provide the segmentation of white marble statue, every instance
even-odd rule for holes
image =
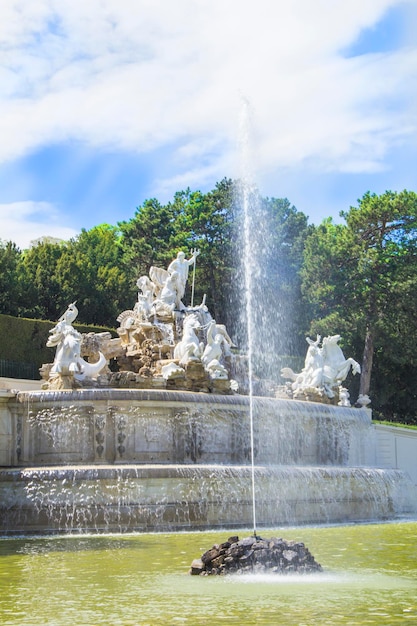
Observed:
[[[350,395],[348,391],[345,387],[340,386],[339,389],[339,399],[338,406],[342,406],[349,407],[351,406],[349,398],[350,398]]]
[[[138,297],[138,301],[135,306],[134,310],[137,316],[140,321],[146,321],[154,314],[163,317],[170,317],[174,310],[181,311],[185,311],[186,307],[182,301],[184,295],[189,272],[189,268],[194,262],[200,251],[194,250],[190,259],[185,259],[185,253],[180,251],[177,256],[169,265],[167,269],[151,266],[149,276],[141,276],[137,281],[137,285],[139,289]]]
[[[224,326],[216,324],[215,320],[211,320],[207,332],[207,342],[202,355],[201,359],[204,365],[207,370],[219,369],[218,366],[211,366],[212,361],[216,361],[221,362],[223,356],[230,356],[231,352],[230,350],[231,340]]]
[[[178,302],[180,302],[184,296],[186,285],[188,278],[189,271],[189,267],[194,264],[199,252],[198,250],[194,250],[190,259],[185,259],[185,252],[179,251],[176,258],[169,264],[168,268],[168,272],[171,276],[175,273],[177,276],[176,280],[178,295]]]
[[[324,361],[323,374],[323,383],[326,388],[326,384],[330,388],[335,386],[339,386],[346,378],[351,368],[353,374],[358,374],[361,370],[360,364],[352,358],[346,359],[338,343],[341,339],[340,335],[333,335],[335,336],[324,337],[322,344],[322,353]]]
[[[184,369],[174,362],[171,362],[161,367],[161,374],[165,380],[171,380],[177,378],[182,378],[185,373]]]
[[[138,293],[138,300],[135,306],[135,311],[142,320],[147,320],[151,312],[152,306],[154,299],[154,285],[148,276],[144,275],[139,278],[136,283],[139,289],[140,293]]]
[[[58,321],[55,327],[50,330],[50,335],[47,342],[47,347],[56,347],[56,352],[54,361],[50,371],[50,377],[62,376],[72,376],[78,380],[82,380],[87,377],[90,378],[95,378],[102,369],[106,366],[107,362],[105,356],[99,351],[99,362],[90,364],[83,359],[80,355],[82,336],[72,325],[78,314],[78,310],[75,303],[70,304],[65,312]]]
[[[300,373],[294,373],[291,368],[284,368],[280,371],[282,376],[292,381],[291,387],[294,397],[300,397],[306,394],[324,395],[331,399],[342,390],[341,384],[346,378],[351,368],[353,374],[360,373],[360,365],[352,358],[346,359],[338,343],[341,337],[337,335],[325,337],[320,347],[321,338],[318,334],[315,342],[307,336],[308,348],[304,367]],[[342,392],[344,406],[348,405],[348,394]]]
[[[226,368],[222,365],[218,359],[212,359],[208,364],[205,369],[209,374],[212,379],[217,379],[228,380],[228,372]]]
[[[315,341],[306,336],[306,340],[309,345],[306,356],[304,367],[297,382],[297,387],[320,388],[323,386],[324,358],[322,350],[319,346],[322,337],[318,334]]]
[[[175,310],[184,311],[186,308],[182,301],[184,295],[189,272],[189,267],[196,262],[194,261],[200,252],[194,251],[190,259],[185,259],[185,252],[179,251],[177,256],[169,265],[167,270],[153,266],[150,269],[150,283],[153,287],[154,299],[153,303],[156,314],[166,315]]]
[[[222,382],[229,380],[229,374],[233,343],[224,325],[216,323],[207,308],[204,297],[200,305],[186,307],[182,301],[188,279],[190,267],[194,265],[200,251],[194,250],[188,259],[182,250],[169,264],[167,269],[150,266],[149,277],[143,275],[136,281],[139,290],[137,302],[132,310],[123,311],[116,320],[121,324],[117,331],[126,357],[121,364],[122,368],[130,368],[139,374],[145,366],[154,378],[155,387],[161,384],[161,377],[179,389],[184,379],[183,385],[187,388],[200,386],[205,389],[211,378],[211,387],[221,392],[231,390]],[[196,371],[201,378],[197,384]],[[192,361],[192,366],[186,367]]]
[[[183,332],[181,341],[174,347],[174,359],[179,360],[179,365],[185,365],[192,359],[201,359],[203,353],[204,343],[200,342],[196,333],[200,329],[200,325],[198,319],[193,313],[185,317],[183,324]]]
[[[172,310],[176,309],[181,310],[185,308],[181,301],[180,292],[179,280],[179,276],[177,272],[173,272],[172,274],[168,274],[165,281],[160,294],[159,299],[161,302]]]

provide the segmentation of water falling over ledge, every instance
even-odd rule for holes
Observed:
[[[11,533],[168,531],[247,527],[252,525],[252,476],[247,397],[149,390],[87,390],[21,393],[8,401],[10,428],[10,464],[0,470],[0,533]],[[384,520],[415,514],[416,499],[411,483],[401,471],[375,469],[375,438],[369,411],[365,410],[267,398],[254,398],[254,468],[258,526]]]
[[[129,532],[197,530],[224,528],[251,527],[252,518],[251,466],[187,465],[134,465],[129,466],[88,466],[73,468],[29,468],[22,470],[0,470],[2,494],[2,534],[72,532]],[[410,513],[408,500],[407,485],[402,472],[361,468],[256,467],[254,471],[259,518],[262,526],[375,521],[391,519]]]

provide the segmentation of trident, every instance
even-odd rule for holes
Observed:
[[[195,249],[192,249],[193,259],[194,259],[193,264],[193,274],[192,283],[191,302],[191,308],[193,307],[194,297],[195,276],[196,264],[196,256],[198,252],[199,254],[199,250]]]

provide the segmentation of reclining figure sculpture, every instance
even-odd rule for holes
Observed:
[[[49,332],[49,337],[47,343],[47,347],[56,347],[55,359],[49,372],[50,388],[60,389],[65,388],[71,388],[76,386],[76,381],[83,381],[86,377],[94,379],[107,364],[106,358],[100,351],[99,360],[95,363],[88,363],[81,356],[81,351],[82,335],[72,325],[78,314],[78,310],[75,302],[69,305],[64,313],[59,319],[57,324]]]

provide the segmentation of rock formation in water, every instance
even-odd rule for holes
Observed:
[[[219,545],[215,545],[198,559],[193,560],[189,573],[193,575],[216,575],[271,572],[280,574],[322,572],[322,567],[316,561],[304,544],[300,542],[289,541],[279,538],[264,539],[257,536],[248,537],[240,540],[236,535]]]

